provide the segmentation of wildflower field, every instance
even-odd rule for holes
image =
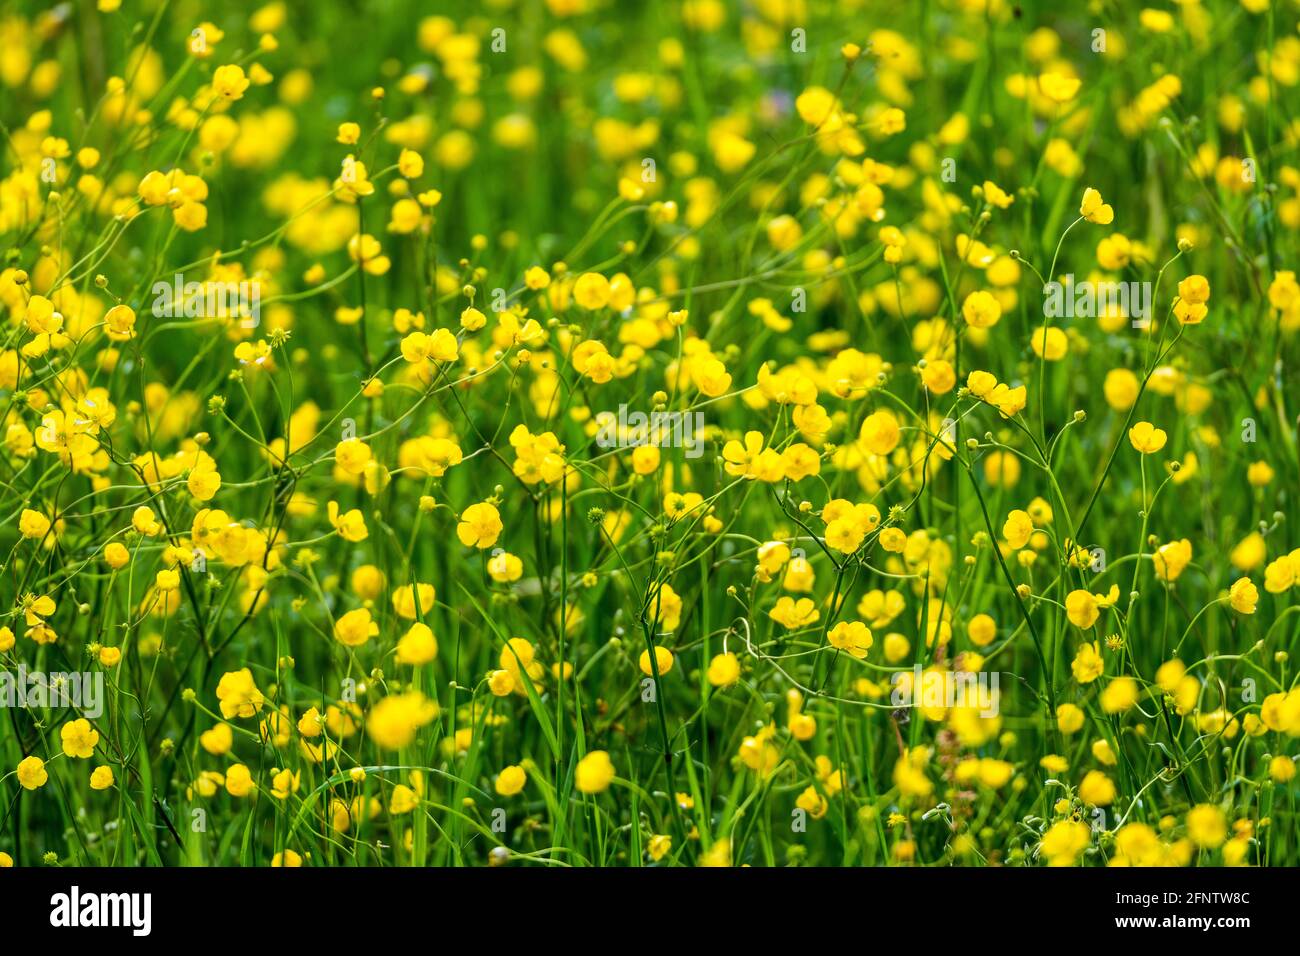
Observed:
[[[2,0],[0,41],[0,866],[1297,866],[1300,747],[1300,398],[1300,5],[1292,0],[1106,2],[797,0],[487,0],[481,4],[315,0]]]

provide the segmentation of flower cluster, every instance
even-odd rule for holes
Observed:
[[[680,0],[644,24],[589,0],[492,3],[493,16],[426,14],[418,3],[361,4],[414,25],[376,39],[346,5],[321,2],[299,23],[287,3],[163,5],[145,19],[117,0],[58,7],[21,0],[1,17],[4,163],[0,173],[0,690],[28,673],[52,676],[0,722],[0,821],[0,866],[52,858],[96,865],[1297,865],[1300,447],[1291,385],[1300,356],[1300,127],[1285,106],[1300,79],[1295,7],[1243,0],[1231,14],[1191,0],[1170,12],[1107,4],[1094,25],[1044,2],[839,3],[807,31],[811,4]]]

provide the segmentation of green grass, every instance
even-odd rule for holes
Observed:
[[[1032,2],[986,12],[971,4],[633,4],[489,3],[475,16],[392,0],[343,5],[73,4],[62,22],[21,0],[0,20],[7,51],[0,116],[0,408],[0,624],[2,667],[103,674],[107,697],[92,758],[61,753],[69,707],[7,708],[0,718],[0,854],[20,865],[268,865],[281,854],[314,866],[1033,865],[1052,863],[1296,864],[1297,622],[1297,413],[1290,393],[1300,306],[1293,279],[1300,201],[1290,80],[1300,61],[1293,7],[1220,2],[1172,7],[1172,25],[1113,3],[1086,15]],[[619,409],[704,414],[704,454],[601,447],[594,415]],[[890,681],[958,666],[998,676],[997,716],[894,706]],[[1042,286],[1063,278],[1152,284],[1152,320],[1048,316]],[[261,320],[153,313],[154,286],[186,281],[259,281]],[[738,475],[747,432],[794,464],[804,446],[818,473]],[[250,716],[223,715],[216,688],[245,667],[260,695]],[[478,548],[457,537],[466,509],[487,501],[502,523]],[[412,331],[454,333],[456,358],[411,363]],[[977,370],[1024,394],[1006,416],[967,387]],[[435,661],[402,663],[397,642],[417,622],[437,636]],[[253,82],[228,104],[204,95],[218,67],[236,64]],[[848,547],[834,522],[837,500],[876,508]],[[873,631],[864,659],[837,647],[836,623],[861,620]],[[1171,582],[1157,574],[1156,549],[1187,538],[1192,557]],[[343,615],[366,608],[377,632],[355,647],[335,638]],[[148,173],[178,168],[193,180],[151,205]],[[969,324],[968,297],[991,291],[1001,314],[988,329]],[[109,403],[113,420],[74,426],[69,463],[48,415],[84,423]],[[192,494],[200,448],[222,477],[210,501]],[[375,466],[341,472],[338,442],[362,439]],[[1139,421],[1164,429],[1167,444],[1142,456],[1128,438]],[[1062,103],[1044,98],[1038,77],[1056,72],[1082,81]],[[135,310],[134,335],[110,337],[104,313],[119,302]],[[1114,223],[1088,222],[1079,209],[1089,187],[1114,208]],[[1033,537],[1013,549],[1003,527],[1016,509],[1033,515]],[[1178,321],[1194,293],[1190,275],[1209,283],[1204,322]],[[612,303],[590,300],[574,280],[593,272],[613,281]],[[779,598],[810,599],[817,618],[774,620]],[[431,583],[435,600],[398,613],[396,590]],[[359,515],[364,539],[337,533],[328,503]],[[1103,672],[1084,682],[1071,664],[1096,640]],[[28,790],[17,767],[29,755],[43,759],[48,780]],[[353,198],[345,156],[362,163],[375,191]],[[1078,623],[1076,591],[1106,596],[1094,622]],[[528,775],[518,795],[496,792],[497,775],[518,764]],[[715,687],[709,665],[736,654],[740,679]],[[496,548],[520,559],[513,582],[489,573]],[[1046,362],[1031,347],[1052,329],[1068,353]],[[220,509],[222,538],[196,540],[204,509]],[[901,611],[858,606],[871,591],[899,592]],[[1228,590],[1245,577],[1259,589],[1254,613]],[[63,325],[46,326],[35,294],[52,300]],[[996,623],[990,643],[970,636],[979,614]],[[132,527],[139,507],[152,508],[157,534]],[[175,566],[177,588],[160,593],[156,573]],[[130,552],[120,569],[105,560],[110,541]],[[319,737],[299,723],[312,707],[323,716]],[[26,535],[25,509],[55,522]],[[112,768],[112,787],[90,788],[97,766]],[[355,145],[336,141],[344,121],[360,125]],[[548,288],[526,284],[530,267],[548,270]],[[185,52],[197,27],[212,55]],[[57,607],[27,619],[39,595]],[[587,755],[608,753],[612,780]],[[1131,678],[1137,699],[1112,707]],[[684,514],[670,496],[701,496]],[[487,326],[460,326],[472,306]],[[358,232],[379,244],[354,255]],[[875,433],[885,411],[898,435]]]

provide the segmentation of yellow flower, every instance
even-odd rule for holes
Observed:
[[[1227,838],[1227,823],[1223,812],[1218,806],[1210,804],[1199,804],[1188,811],[1186,818],[1187,834],[1194,844],[1202,849],[1214,849],[1222,845]]]
[[[803,443],[793,443],[784,450],[781,459],[781,469],[785,478],[791,481],[799,481],[807,477],[819,474],[821,462],[820,455],[811,447]]]
[[[1094,625],[1099,616],[1099,608],[1096,596],[1082,589],[1076,589],[1067,595],[1065,605],[1068,619],[1078,628],[1086,630]]]
[[[222,480],[214,460],[204,452],[199,452],[194,466],[191,470],[187,480],[187,488],[192,496],[201,501],[207,501],[214,497],[221,486]]]
[[[378,634],[379,629],[377,623],[373,621],[369,610],[365,608],[358,608],[345,613],[337,619],[334,625],[334,637],[341,643],[350,647],[358,647],[364,645],[372,637]]]
[[[1027,401],[1027,389],[1024,385],[1012,388],[1000,382],[985,399],[990,404],[997,408],[1003,418],[1010,418],[1017,414],[1024,409]]]
[[[399,155],[398,165],[400,174],[407,179],[419,178],[424,173],[424,161],[420,154],[410,149],[403,149]]]
[[[934,785],[925,773],[925,768],[929,755],[927,748],[919,747],[904,752],[896,762],[892,778],[895,785],[904,796],[926,799],[933,793]]]
[[[1158,451],[1166,445],[1167,435],[1165,431],[1145,421],[1139,421],[1129,429],[1128,435],[1130,442],[1134,448],[1143,454],[1150,454]]]
[[[1055,102],[1060,103],[1068,102],[1076,97],[1082,82],[1076,78],[1066,76],[1056,72],[1047,72],[1040,75],[1039,80],[1039,86],[1043,94]]]
[[[219,67],[213,72],[212,87],[215,92],[224,99],[232,101],[240,99],[251,83],[240,66],[231,64]]]
[[[1173,312],[1181,325],[1197,325],[1204,321],[1208,314],[1208,307],[1203,303],[1193,302],[1180,296],[1175,302]]]
[[[345,513],[341,513],[338,504],[334,501],[329,501],[327,507],[327,513],[329,521],[339,535],[346,540],[355,543],[368,538],[368,529],[365,523],[364,517],[359,509],[352,509]]]
[[[1247,470],[1247,480],[1253,487],[1263,487],[1268,485],[1273,479],[1275,472],[1271,465],[1266,461],[1262,460],[1250,463]]]
[[[1034,532],[1033,520],[1027,512],[1017,509],[1010,512],[1002,530],[1003,535],[1010,547],[1014,549],[1023,548],[1028,543]]]
[[[317,737],[323,732],[324,726],[318,709],[313,706],[304,713],[297,723],[298,730],[304,737],[311,738]]]
[[[962,313],[965,320],[970,326],[979,329],[986,329],[991,328],[999,322],[1002,314],[1002,307],[998,300],[989,292],[981,290],[969,294],[964,301],[962,307]]]
[[[732,132],[723,130],[709,138],[715,161],[720,169],[727,173],[735,172],[744,167],[753,157],[757,148],[755,144]]]
[[[967,633],[972,643],[980,647],[984,647],[990,644],[997,637],[997,623],[989,614],[980,613],[971,618],[967,626]]]
[[[41,295],[33,295],[28,302],[23,316],[28,331],[36,335],[51,335],[60,331],[63,326],[63,317],[55,308],[53,302]]]
[[[611,300],[611,288],[609,280],[599,273],[585,273],[578,278],[573,288],[573,296],[578,305],[587,310],[592,311],[604,308]]]
[[[1198,274],[1193,274],[1180,281],[1178,285],[1178,294],[1179,298],[1191,304],[1205,304],[1210,297],[1210,285],[1205,276]]]
[[[978,760],[978,774],[980,782],[985,786],[994,789],[999,789],[1011,780],[1015,772],[1015,766],[1011,762],[986,757]]]
[[[501,650],[498,660],[500,667],[512,678],[512,687],[521,695],[526,695],[524,684],[525,678],[536,682],[544,672],[540,662],[535,660],[535,650],[530,642],[521,638],[511,638]]]
[[[1279,558],[1269,563],[1265,570],[1265,589],[1270,593],[1278,594],[1286,592],[1296,583],[1297,575],[1300,570],[1300,562],[1287,555]]]
[[[487,566],[488,573],[492,580],[501,583],[507,583],[519,580],[523,571],[523,565],[520,558],[510,553],[502,551],[498,553],[494,553],[492,558],[488,561]]]
[[[671,671],[674,663],[674,656],[666,647],[656,646],[654,661],[652,662],[649,650],[642,651],[638,661],[638,665],[641,671],[647,676],[654,677],[653,667],[657,666],[660,677]]]
[[[616,772],[608,753],[598,749],[587,754],[580,760],[575,769],[575,785],[580,792],[594,794],[602,792],[608,788],[614,779]]]
[[[1103,202],[1101,194],[1094,188],[1089,187],[1085,189],[1079,212],[1081,216],[1088,221],[1096,224],[1107,225],[1113,221],[1114,213],[1110,205]]]
[[[550,431],[535,436],[523,425],[519,425],[512,431],[509,440],[517,456],[512,470],[517,477],[527,485],[543,482],[550,483],[558,481],[564,475],[565,465],[563,456],[566,449]]]
[[[436,597],[436,590],[433,585],[419,582],[416,586],[404,585],[394,589],[391,598],[391,603],[394,610],[399,616],[407,620],[413,620],[417,619],[416,600],[418,596],[420,614],[428,614],[433,609]]]
[[[819,819],[825,815],[829,805],[827,800],[812,786],[808,786],[796,800],[796,806],[806,812],[815,819]]]
[[[900,430],[897,418],[888,410],[880,410],[866,417],[860,427],[859,438],[863,445],[870,453],[881,456],[887,456],[898,446],[900,439]]]
[[[991,394],[998,383],[994,375],[984,371],[976,370],[969,373],[966,388],[977,398],[982,399]]]
[[[1100,704],[1103,711],[1109,714],[1122,713],[1132,708],[1137,702],[1140,691],[1138,684],[1131,676],[1119,676],[1110,681],[1104,689],[1100,698]]]
[[[1044,835],[1039,846],[1039,854],[1046,858],[1050,867],[1074,866],[1080,854],[1090,845],[1091,834],[1088,825],[1074,820],[1062,820],[1053,824]]]
[[[1273,758],[1269,765],[1269,774],[1273,781],[1281,786],[1289,783],[1295,778],[1297,771],[1296,763],[1293,758],[1282,755],[1278,755]]]
[[[522,791],[527,781],[527,775],[522,766],[512,765],[504,768],[497,776],[494,787],[497,794],[508,797],[516,795]]]
[[[48,776],[43,760],[33,755],[25,758],[17,765],[17,779],[21,786],[28,790],[34,790],[39,788],[47,782]]]
[[[1259,595],[1256,585],[1247,577],[1241,577],[1232,584],[1229,593],[1229,602],[1232,608],[1239,613],[1246,615],[1251,615],[1255,613]]]
[[[1005,209],[1014,203],[1015,197],[1002,190],[998,185],[989,180],[985,180],[982,187],[983,197],[992,205],[1000,209]]]
[[[902,553],[905,549],[907,542],[907,535],[902,529],[895,527],[890,527],[882,530],[878,538],[878,542],[884,551],[896,554]]]
[[[140,506],[133,512],[132,523],[134,530],[147,537],[158,535],[162,529],[161,523],[156,520],[153,510],[146,506]]]
[[[956,373],[951,364],[945,360],[939,359],[927,360],[921,371],[922,382],[929,391],[937,395],[948,394],[956,385]]]
[[[347,474],[355,476],[363,473],[372,456],[371,449],[359,439],[351,438],[338,443],[335,448],[335,460],[338,467]]]
[[[1129,823],[1119,829],[1115,837],[1115,845],[1117,861],[1132,866],[1145,866],[1158,865],[1163,862],[1163,848],[1154,829],[1146,824],[1140,823]]]
[[[29,509],[23,509],[19,522],[19,530],[22,537],[29,539],[44,538],[51,525],[49,519],[39,512]]]
[[[827,639],[831,646],[847,652],[855,659],[864,659],[873,643],[873,636],[871,631],[862,621],[840,621],[827,633]]]
[[[80,423],[75,416],[56,410],[44,415],[40,427],[35,430],[35,444],[39,449],[58,455],[65,467],[78,467],[87,462],[97,449],[97,442],[89,430],[89,425]]]
[[[814,623],[820,618],[820,614],[812,600],[807,598],[801,598],[797,601],[789,596],[781,596],[769,614],[770,618],[790,630],[808,626]]]
[[[1078,732],[1084,724],[1085,716],[1082,709],[1072,703],[1063,703],[1057,707],[1056,716],[1058,728],[1063,734],[1069,735]]]
[[[723,448],[724,468],[728,474],[747,478],[755,478],[770,482],[780,481],[784,474],[782,456],[772,448],[766,448],[763,433],[756,431],[750,431],[745,434],[744,443],[734,440],[728,441]]]
[[[391,750],[397,750],[410,744],[419,729],[432,721],[437,716],[438,710],[436,703],[427,699],[418,691],[412,690],[401,694],[391,694],[383,698],[371,710],[366,723],[367,732],[378,746]]]
[[[1256,569],[1264,562],[1267,556],[1267,545],[1263,536],[1257,531],[1253,531],[1236,544],[1229,553],[1229,560],[1234,567],[1244,572],[1248,572]]]
[[[242,764],[235,764],[228,769],[225,776],[225,786],[228,793],[232,796],[238,798],[245,797],[256,788],[249,768]]]
[[[221,756],[228,752],[233,745],[233,733],[229,724],[221,723],[200,734],[200,744],[206,752],[215,756]]]
[[[1177,580],[1192,558],[1192,547],[1190,541],[1185,538],[1178,541],[1169,542],[1158,547],[1153,554],[1153,566],[1158,578],[1171,582]]]
[[[1259,716],[1262,726],[1269,730],[1287,733],[1292,736],[1300,736],[1300,689],[1294,689],[1287,693],[1275,693],[1266,697],[1261,707]]]
[[[701,855],[699,863],[700,867],[717,868],[728,868],[732,866],[731,853],[731,841],[726,838],[719,838]]]
[[[1101,655],[1099,643],[1095,641],[1090,643],[1084,643],[1077,649],[1075,657],[1071,665],[1072,672],[1076,680],[1082,684],[1088,683],[1100,677],[1104,670],[1104,660]]]
[[[713,657],[707,671],[707,678],[713,687],[727,687],[738,682],[740,675],[740,664],[736,655],[730,652],[726,652]]]
[[[1161,689],[1170,694],[1174,693],[1186,673],[1186,665],[1180,660],[1175,658],[1164,663],[1156,670],[1155,681]]]
[[[1058,361],[1067,354],[1069,347],[1069,341],[1065,331],[1055,327],[1048,327],[1035,330],[1031,343],[1032,348],[1036,355],[1048,361]]]
[[[672,845],[672,837],[668,835],[658,834],[653,834],[647,842],[647,852],[652,861],[657,862],[661,860],[671,851]]]
[[[298,791],[300,784],[300,774],[284,769],[273,773],[271,791],[273,797],[280,800],[285,800],[293,793]]]
[[[503,528],[499,513],[496,507],[486,502],[472,504],[462,512],[457,527],[457,535],[462,544],[480,549],[490,548],[495,544]]]
[[[423,623],[415,622],[399,640],[396,649],[396,659],[398,663],[418,666],[429,663],[436,658],[438,651],[437,641],[431,629]]]
[[[1091,770],[1086,774],[1079,787],[1079,797],[1084,803],[1100,807],[1109,806],[1114,800],[1116,796],[1116,786],[1103,772],[1096,770]]]
[[[220,681],[216,692],[222,716],[227,719],[234,717],[252,717],[261,710],[265,701],[263,696],[256,686],[251,670],[246,667],[237,671],[224,673]]]
[[[106,765],[102,765],[95,768],[90,777],[90,786],[95,790],[105,790],[114,785],[114,776],[112,768]]]
[[[90,758],[100,738],[99,733],[93,729],[88,720],[81,718],[65,723],[61,729],[62,752],[66,755],[73,758]]]

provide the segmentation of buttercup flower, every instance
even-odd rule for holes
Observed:
[[[1108,225],[1114,220],[1114,214],[1112,207],[1102,201],[1101,193],[1090,187],[1085,190],[1079,211],[1080,216],[1095,224]]]
[[[575,785],[581,793],[594,794],[606,791],[617,773],[607,752],[598,750],[588,753],[579,761],[575,770]]]
[[[92,728],[88,720],[80,718],[64,724],[61,730],[62,750],[65,755],[75,758],[88,758],[92,755],[100,737],[99,733]]]
[[[1130,428],[1128,434],[1129,440],[1133,447],[1143,454],[1151,454],[1160,450],[1166,444],[1167,438],[1166,432],[1148,422],[1140,421]]]
[[[26,790],[36,790],[43,786],[48,780],[48,773],[45,768],[45,762],[35,756],[28,756],[19,762],[17,769],[17,778],[20,785]]]

